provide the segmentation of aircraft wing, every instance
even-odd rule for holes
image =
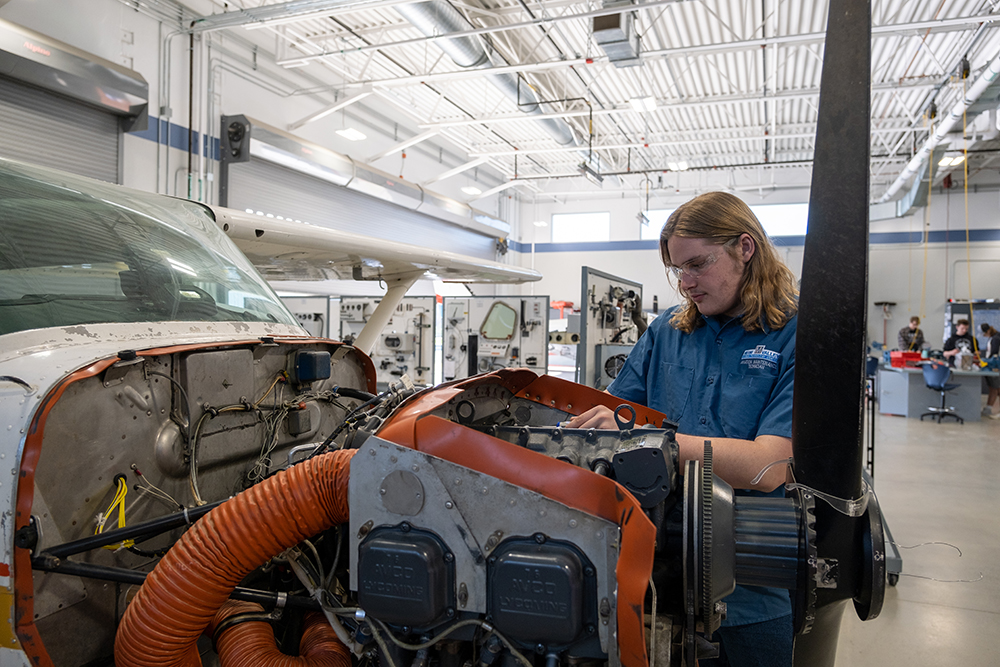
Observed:
[[[326,280],[330,279],[385,280],[422,273],[427,278],[450,282],[483,283],[522,283],[540,280],[543,276],[535,270],[455,253],[408,244],[378,239],[310,224],[267,218],[228,208],[212,206],[217,223],[268,280]]]

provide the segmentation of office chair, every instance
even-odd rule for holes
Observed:
[[[945,393],[961,386],[957,384],[946,384],[951,374],[951,370],[948,366],[934,363],[926,363],[922,367],[925,383],[929,389],[940,392],[941,398],[941,403],[939,407],[928,407],[928,411],[920,416],[921,422],[925,416],[936,417],[939,424],[945,416],[955,417],[959,422],[964,424],[964,420],[956,413],[954,407],[945,407]]]

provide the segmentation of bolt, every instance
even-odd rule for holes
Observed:
[[[536,543],[540,544],[544,544],[546,540],[546,536],[542,533],[537,533],[533,536]]]
[[[454,506],[453,502],[451,501],[447,501],[445,504],[446,509],[452,509]]]
[[[444,554],[443,558],[446,563],[449,563],[454,561],[454,555],[450,552],[448,552]]]
[[[600,616],[605,617],[609,617],[611,612],[611,607],[608,598],[602,598],[599,605],[599,612]]]

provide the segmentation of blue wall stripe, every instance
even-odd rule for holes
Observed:
[[[628,241],[558,243],[535,243],[535,253],[628,251],[633,250],[658,250],[658,240],[632,240]],[[883,245],[923,243],[921,232],[884,232],[869,234],[870,245]],[[966,235],[964,228],[959,230],[935,231],[930,232],[928,242],[933,243],[965,243]],[[969,242],[979,242],[1000,241],[1000,229],[970,229],[969,234]],[[783,236],[772,238],[773,243],[779,247],[804,247],[805,236]],[[532,244],[508,240],[509,247],[516,252],[530,253]]]
[[[151,116],[146,130],[128,133],[134,136],[166,145],[168,138],[170,147],[186,152],[188,148],[188,128],[170,122],[164,119],[159,119]],[[219,161],[220,151],[220,142],[218,138],[214,137],[203,136],[196,131],[193,136],[196,145],[201,146],[202,155]]]

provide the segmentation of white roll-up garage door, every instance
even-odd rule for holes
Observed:
[[[4,77],[0,77],[0,141],[0,156],[59,169],[114,183],[120,182],[119,161],[121,135],[118,116],[55,93]]]
[[[334,228],[372,237],[439,249],[486,259],[494,259],[496,254],[496,239],[358,192],[303,174],[273,163],[255,158],[248,162],[230,164],[227,207],[262,213]]]

